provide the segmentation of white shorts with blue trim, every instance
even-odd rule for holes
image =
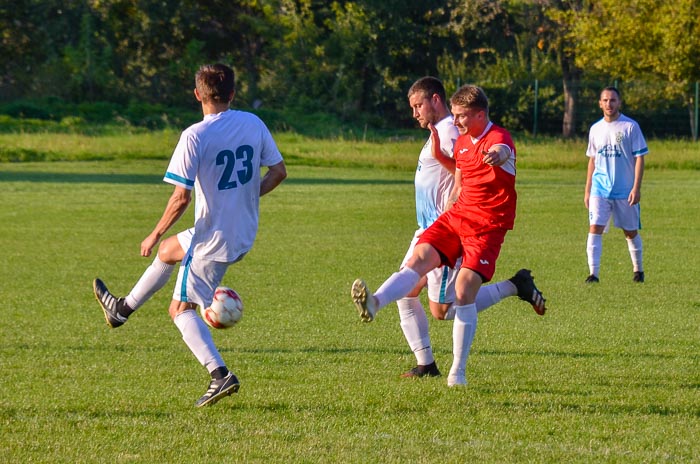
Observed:
[[[190,247],[194,230],[193,228],[177,233],[177,238],[185,254],[180,266],[173,294],[173,299],[178,301],[195,303],[201,307],[205,308],[211,305],[216,287],[220,285],[229,266],[243,258],[243,256],[233,262],[220,262],[203,259],[192,255]]]

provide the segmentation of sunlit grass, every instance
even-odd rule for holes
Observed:
[[[79,134],[35,133],[0,134],[0,161],[65,161],[143,159],[169,159],[179,136],[179,131],[167,130],[148,132],[93,136]],[[416,166],[416,155],[424,143],[428,132],[417,130],[409,137],[404,133],[394,138],[389,137],[380,142],[357,139],[318,139],[287,132],[274,134],[279,146],[289,165],[340,167],[371,167],[407,171],[413,171]],[[515,135],[519,168],[585,170],[587,159],[585,155],[587,141],[583,139],[535,138]],[[650,155],[645,160],[648,169],[700,169],[700,144],[687,140],[649,140]]]
[[[107,328],[91,291],[90,280],[99,275],[120,295],[128,291],[150,260],[139,257],[139,243],[156,223],[172,188],[160,181],[168,159],[0,164],[0,245],[4,251],[0,275],[4,309],[0,331],[0,462],[82,463],[325,462],[690,462],[700,461],[700,390],[698,357],[700,314],[697,220],[700,215],[700,180],[694,170],[657,170],[649,173],[644,187],[643,212],[647,283],[634,285],[625,240],[617,229],[605,236],[601,284],[584,285],[586,213],[582,203],[582,171],[570,169],[518,171],[519,206],[515,229],[507,235],[495,277],[504,280],[520,267],[530,267],[551,308],[545,317],[536,316],[529,306],[513,297],[482,313],[468,367],[469,387],[449,390],[444,377],[410,382],[397,376],[415,363],[401,333],[395,305],[390,305],[370,324],[360,323],[348,297],[351,280],[363,276],[373,288],[397,268],[415,227],[412,175],[408,170],[290,166],[288,181],[261,201],[261,230],[252,252],[229,270],[223,282],[239,291],[245,304],[244,320],[232,330],[213,332],[218,347],[243,384],[238,394],[202,411],[192,406],[207,386],[207,375],[186,348],[167,314],[170,284],[116,331]],[[430,320],[430,329],[437,362],[444,371],[451,363],[451,322]],[[175,228],[191,225],[191,210]],[[335,152],[352,153],[340,145]]]

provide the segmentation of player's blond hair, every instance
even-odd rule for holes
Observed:
[[[451,105],[458,105],[467,108],[471,108],[485,110],[488,115],[489,103],[485,93],[480,87],[474,85],[466,84],[461,87],[454,93],[450,99]]]

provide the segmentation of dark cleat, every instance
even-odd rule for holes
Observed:
[[[227,376],[221,379],[212,379],[207,391],[195,404],[196,407],[201,407],[214,404],[225,396],[228,396],[239,391],[240,385],[238,378],[230,371]]]
[[[536,287],[530,270],[526,269],[520,269],[514,276],[509,279],[517,288],[517,294],[519,298],[531,304],[535,312],[539,315],[544,315],[546,310],[545,302],[546,301],[542,293]]]
[[[118,298],[111,294],[104,283],[104,282],[99,279],[95,279],[93,282],[93,288],[95,296],[103,311],[105,319],[108,325],[113,328],[116,328],[122,325],[127,321],[127,317],[119,313],[119,309],[125,307],[124,298]]]
[[[431,377],[435,377],[442,376],[435,362],[427,365],[418,365],[414,367],[410,370],[400,375],[401,378],[414,378]]]

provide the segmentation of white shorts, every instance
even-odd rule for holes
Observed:
[[[195,303],[204,308],[211,306],[215,289],[221,282],[228,267],[235,262],[220,262],[212,261],[193,256],[190,252],[190,247],[194,229],[190,228],[177,234],[177,239],[185,253],[179,269],[173,295],[173,299],[178,301]],[[243,258],[242,255],[237,261]]]
[[[589,197],[589,225],[607,226],[612,216],[614,226],[624,230],[633,231],[641,229],[640,212],[640,206],[638,202],[636,205],[630,206],[627,199],[617,199],[613,200],[595,196]]]
[[[455,285],[458,271],[461,265],[461,258],[457,261],[455,269],[446,266],[438,267],[429,272],[426,276],[427,280],[428,297],[431,301],[443,304],[446,303],[452,303],[456,300]],[[425,229],[418,229],[414,235],[408,250],[400,267],[403,268],[411,257],[415,246]]]

